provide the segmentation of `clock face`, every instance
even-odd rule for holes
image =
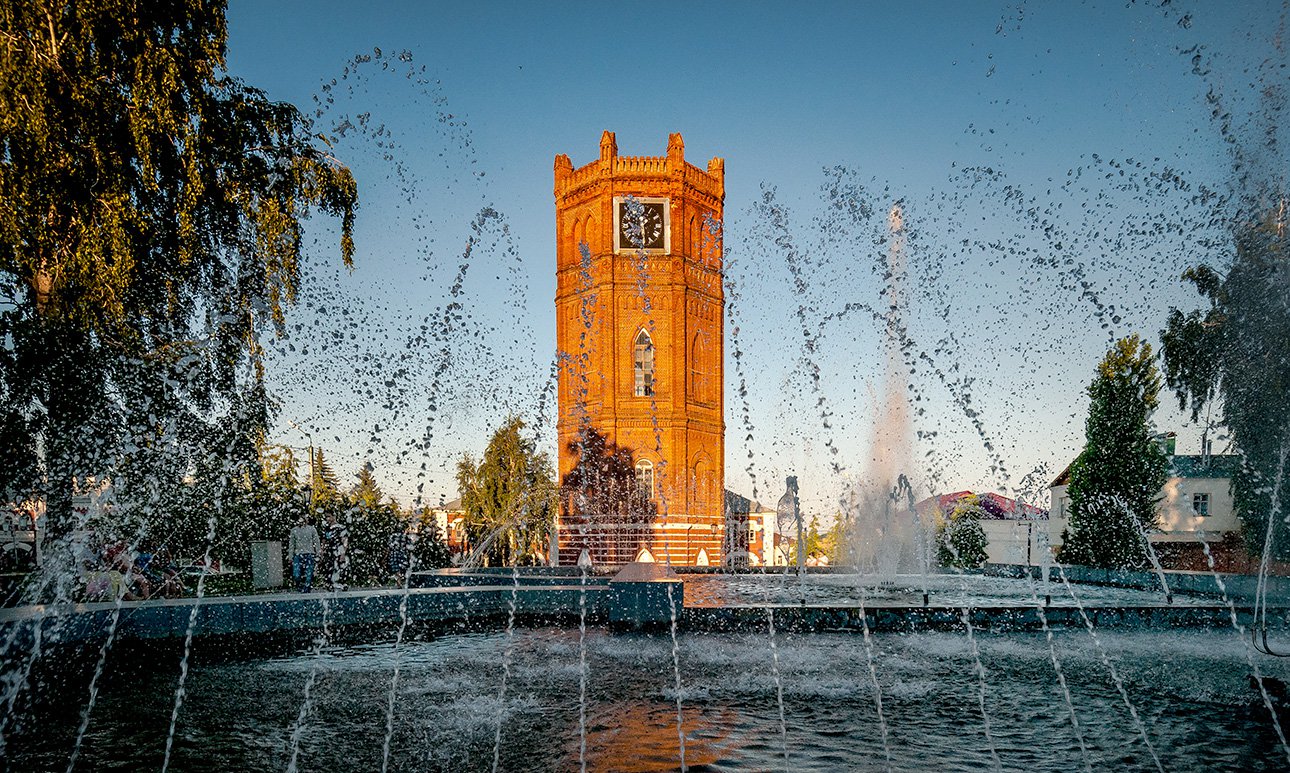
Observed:
[[[665,202],[639,202],[631,203],[624,201],[619,204],[619,248],[626,251],[636,249],[659,250],[665,249]]]

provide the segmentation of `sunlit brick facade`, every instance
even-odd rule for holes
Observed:
[[[570,446],[588,426],[633,454],[642,486],[647,486],[658,513],[645,523],[628,523],[611,513],[583,513],[571,499],[563,502],[558,532],[560,563],[573,564],[585,549],[597,566],[634,561],[644,548],[657,561],[679,565],[720,564],[723,539],[723,308],[721,224],[724,198],[724,161],[714,157],[704,170],[686,162],[681,135],[670,134],[665,157],[618,156],[614,133],[603,133],[598,159],[575,170],[568,155],[556,156],[554,168],[557,250],[557,339],[562,361],[559,384],[559,469],[562,481],[578,460]]]

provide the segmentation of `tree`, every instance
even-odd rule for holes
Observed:
[[[937,562],[943,566],[964,569],[978,568],[987,561],[988,539],[980,522],[981,518],[987,511],[987,501],[973,495],[959,500],[944,521],[937,524],[936,536]]]
[[[645,522],[657,513],[649,492],[637,480],[634,460],[630,450],[617,446],[596,430],[588,428],[582,435],[569,444],[569,451],[577,455],[574,466],[564,478],[561,493],[562,501],[571,514],[610,518],[617,522]]]
[[[386,563],[391,537],[407,532],[411,518],[392,501],[370,504],[351,497],[349,505],[338,519],[348,529],[348,555],[349,563],[344,580],[346,584],[359,584],[377,582],[388,575]]]
[[[370,462],[366,462],[358,471],[356,475],[358,482],[351,490],[351,497],[359,504],[368,508],[378,506],[382,498],[382,493],[374,475],[374,469]]]
[[[545,554],[554,525],[558,496],[551,463],[546,455],[537,451],[535,441],[522,436],[523,421],[512,415],[493,435],[480,462],[467,455],[459,464],[457,475],[468,538],[473,547],[484,550],[488,560],[499,565],[515,565],[536,561]]]
[[[1110,568],[1142,568],[1148,565],[1148,531],[1157,527],[1156,501],[1167,478],[1167,461],[1151,429],[1150,418],[1157,405],[1161,383],[1150,346],[1135,335],[1117,341],[1101,362],[1088,391],[1090,402],[1084,449],[1071,466],[1069,487],[1070,514],[1061,552],[1063,562]]]
[[[833,564],[842,563],[843,559],[839,554],[843,528],[840,517],[827,531],[820,531],[818,516],[812,516],[809,522],[806,535],[806,558],[827,564]]]
[[[1173,307],[1161,336],[1166,383],[1195,422],[1206,409],[1221,402],[1221,423],[1229,429],[1241,459],[1232,483],[1235,510],[1242,521],[1248,547],[1257,555],[1265,545],[1270,513],[1277,512],[1283,517],[1274,520],[1272,555],[1281,559],[1290,558],[1290,545],[1283,516],[1290,514],[1290,481],[1283,481],[1290,447],[1290,319],[1290,255],[1287,251],[1284,200],[1278,213],[1266,213],[1259,222],[1242,225],[1235,233],[1235,259],[1226,277],[1205,264],[1188,270],[1183,275],[1209,303],[1209,309],[1184,313]]]
[[[312,491],[311,498],[314,503],[320,505],[337,502],[342,499],[337,476],[325,459],[324,452],[320,446],[311,451],[314,455],[311,467],[312,473],[311,485]]]
[[[414,513],[412,518],[415,530],[415,537],[412,547],[413,566],[424,569],[446,567],[451,565],[451,554],[430,508],[423,506]]]
[[[220,530],[234,562],[248,567],[250,541],[255,539],[274,540],[285,540],[291,528],[299,518],[308,516],[308,489],[297,475],[297,460],[293,451],[288,447],[263,444],[260,453],[260,475],[252,481],[247,494],[247,504],[243,511],[244,522],[240,528],[237,522],[229,522]],[[240,561],[239,552],[248,558],[245,562]]]
[[[205,465],[217,477],[253,476],[256,444],[269,420],[258,341],[266,331],[283,332],[284,312],[296,297],[303,221],[315,209],[341,218],[341,257],[350,265],[356,185],[351,173],[328,154],[323,140],[293,106],[276,102],[225,73],[225,5],[218,0],[142,4],[120,0],[6,0],[0,4],[0,231],[0,339],[0,488],[45,496],[53,533],[71,529],[71,482],[76,475],[112,473],[124,462],[142,470],[168,454],[195,457],[163,468],[167,474]]]
[[[250,543],[254,540],[284,540],[297,519],[307,515],[307,489],[295,474],[296,460],[291,448],[262,444],[257,448],[257,475],[234,477],[197,470],[178,483],[166,476],[121,476],[131,482],[148,481],[152,487],[155,506],[127,511],[140,521],[134,524],[118,522],[110,527],[126,531],[117,535],[128,543],[135,539],[134,526],[141,545],[166,546],[177,559],[194,560],[205,552],[212,516],[219,522],[211,545],[211,555],[226,564],[250,567]],[[131,496],[138,498],[145,493],[136,490]],[[120,522],[125,516],[118,512],[116,519]]]

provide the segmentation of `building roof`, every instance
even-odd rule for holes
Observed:
[[[1167,457],[1169,462],[1168,473],[1171,478],[1205,478],[1228,479],[1233,477],[1239,464],[1239,455],[1212,455],[1172,455]],[[1049,486],[1069,485],[1071,469],[1074,464],[1073,460]]]
[[[1234,455],[1214,455],[1177,455],[1170,457],[1170,477],[1187,478],[1232,478],[1237,470],[1240,456]]]
[[[727,513],[736,514],[746,514],[750,512],[750,506],[752,503],[750,499],[728,489],[724,489],[724,499],[725,509]]]
[[[1074,461],[1070,462],[1050,485],[1050,488],[1062,485],[1068,485],[1071,471]]]
[[[726,503],[726,509],[732,513],[743,514],[775,512],[775,508],[768,507],[756,500],[752,500],[736,492],[726,489],[724,491]]]
[[[1026,504],[993,492],[985,492],[979,495],[969,490],[965,490],[924,499],[915,505],[916,510],[923,512],[933,507],[943,513],[950,513],[959,501],[973,496],[977,497],[983,511],[982,517],[991,520],[1009,520],[1029,518],[1046,519],[1049,513],[1041,508]]]

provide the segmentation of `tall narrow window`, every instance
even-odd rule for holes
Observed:
[[[654,348],[651,340],[646,330],[641,330],[635,340],[634,346],[635,396],[652,396],[654,392]]]
[[[703,331],[695,332],[692,342],[689,360],[690,374],[690,392],[689,399],[693,401],[707,402],[709,398],[707,386],[707,374],[708,356],[706,343],[706,335]]]
[[[1208,516],[1210,512],[1210,495],[1207,493],[1194,493],[1192,499],[1192,506],[1194,514],[1201,516]]]
[[[711,492],[711,481],[712,473],[707,459],[700,459],[695,465],[693,470],[692,487],[692,511],[697,514],[709,514],[711,510],[708,506]]]
[[[642,496],[648,500],[653,498],[653,467],[651,461],[642,459],[635,464],[635,472],[637,487]]]

